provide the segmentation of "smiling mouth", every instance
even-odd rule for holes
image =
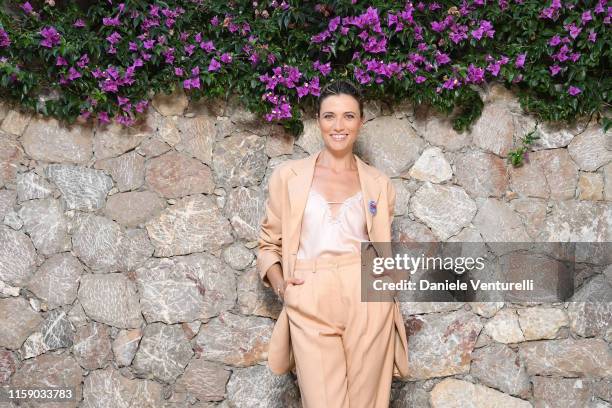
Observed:
[[[345,140],[348,136],[347,134],[331,134],[332,139],[336,141],[341,141]]]

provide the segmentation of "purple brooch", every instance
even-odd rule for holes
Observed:
[[[369,211],[372,215],[376,215],[377,209],[377,204],[374,200],[370,200],[368,204]]]

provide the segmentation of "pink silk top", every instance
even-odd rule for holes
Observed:
[[[333,216],[330,204],[339,202],[329,202],[319,193],[311,189],[307,201],[303,217],[297,259],[310,259],[322,256],[331,256],[349,253],[360,253],[361,241],[369,241],[361,191],[342,202],[339,207],[335,206],[335,217]]]

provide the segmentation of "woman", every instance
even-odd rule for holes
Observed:
[[[364,122],[363,103],[359,90],[349,81],[336,81],[322,89],[317,104],[317,120],[324,144],[321,151],[307,158],[285,162],[273,171],[269,183],[269,197],[261,230],[257,263],[264,285],[272,287],[283,302],[283,308],[275,326],[269,346],[268,361],[271,370],[277,374],[285,373],[295,365],[304,408],[388,408],[392,376],[405,377],[408,369],[406,333],[397,302],[361,302],[361,241],[390,242],[395,196],[394,187],[388,177],[353,154],[354,143]]]

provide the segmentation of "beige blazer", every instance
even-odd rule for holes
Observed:
[[[257,267],[264,284],[269,288],[270,284],[265,275],[269,267],[277,262],[281,264],[284,279],[292,277],[297,256],[302,220],[313,177],[315,165],[320,151],[304,159],[292,160],[283,163],[273,171],[269,181],[269,197],[266,203],[266,213],[261,226],[257,262]],[[365,163],[354,154],[357,163],[369,238],[371,242],[391,242],[391,229],[396,195],[394,186],[388,176],[377,169]],[[293,368],[294,362],[291,350],[288,316],[283,308],[274,327],[268,350],[268,363],[271,371],[277,374],[284,374]],[[408,376],[408,349],[405,328],[397,300],[394,306],[394,317],[396,329],[394,377],[404,377]],[[388,252],[388,246],[375,246],[379,256],[391,256]],[[376,211],[373,215],[368,208],[372,199],[376,204]]]

